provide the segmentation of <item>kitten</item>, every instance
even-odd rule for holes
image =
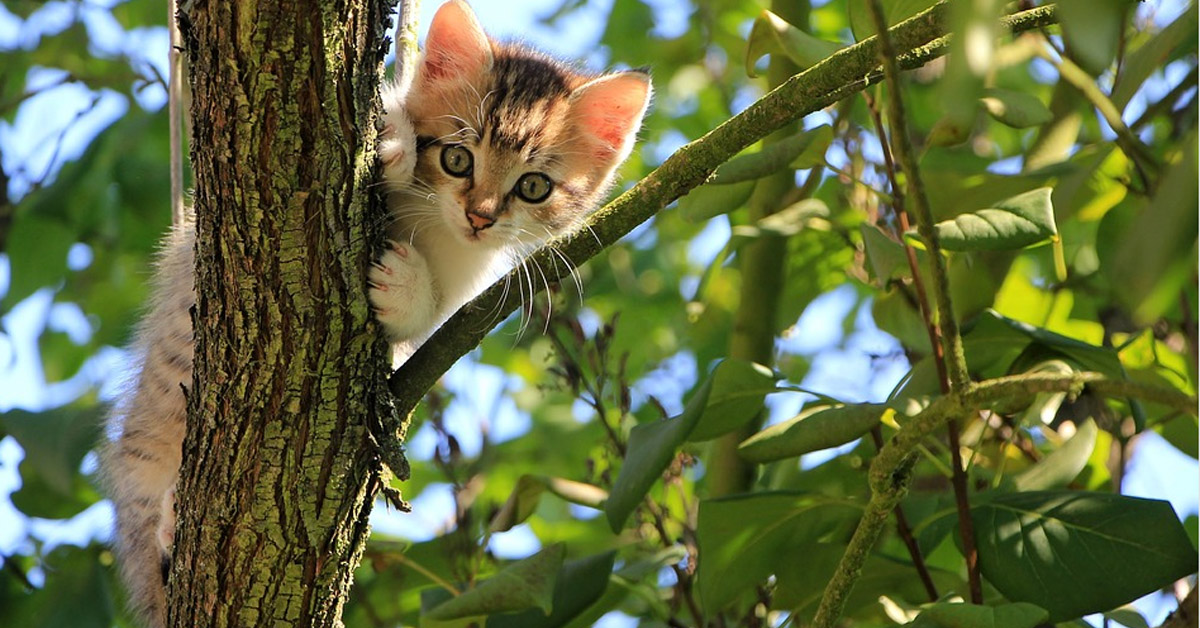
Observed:
[[[616,168],[629,154],[652,92],[648,77],[642,72],[623,72],[596,77],[580,74],[534,51],[489,40],[466,2],[452,0],[441,6],[430,26],[423,55],[411,86],[393,85],[384,87],[385,128],[379,145],[384,181],[389,187],[389,247],[368,272],[369,297],[378,318],[402,361],[446,318],[519,261],[520,256],[547,239],[579,227],[610,186]],[[165,624],[164,582],[174,535],[174,488],[178,477],[187,411],[182,386],[191,386],[193,350],[190,309],[194,303],[194,229],[190,222],[176,227],[165,243],[153,285],[150,306],[138,330],[133,349],[140,365],[130,394],[115,406],[108,427],[120,436],[103,448],[103,470],[117,514],[116,546],[132,611],[149,627]]]

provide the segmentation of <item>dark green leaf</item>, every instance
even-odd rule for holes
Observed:
[[[551,614],[556,582],[563,562],[565,548],[561,543],[546,547],[535,555],[512,564],[473,588],[425,612],[421,619],[421,627],[426,628],[437,628],[461,625],[465,622],[493,614],[521,611],[531,608],[540,609],[543,615]]]
[[[1057,4],[1060,22],[1069,53],[1083,69],[1096,76],[1109,68],[1115,57],[1127,14],[1136,3],[1132,0],[1060,0]]]
[[[1173,51],[1180,49],[1183,54],[1195,49],[1197,34],[1197,6],[1192,4],[1173,22],[1125,57],[1110,98],[1116,107],[1123,110],[1133,96],[1156,70],[1161,69],[1171,57]]]
[[[740,209],[750,197],[755,185],[753,181],[745,181],[740,183],[729,185],[720,185],[708,184],[702,185],[690,191],[687,195],[680,199],[678,208],[684,220],[691,222],[700,222],[708,220],[716,216],[729,213]]]
[[[874,35],[876,31],[868,4],[870,0],[848,0],[847,5],[850,24],[856,41],[860,41]],[[888,26],[892,26],[934,5],[939,0],[891,0],[882,3]]]
[[[810,168],[824,163],[824,155],[833,139],[832,128],[826,124],[767,145],[760,151],[735,157],[716,169],[708,184],[727,185],[749,181],[770,175],[785,169]]]
[[[936,603],[925,606],[915,620],[906,625],[915,628],[1034,628],[1047,620],[1049,614],[1045,609],[1026,603],[1013,603],[996,606],[985,606],[961,603]]]
[[[54,550],[46,559],[44,570],[46,579],[44,587],[37,590],[15,610],[15,617],[0,609],[0,614],[10,617],[10,625],[25,628],[111,628],[113,620],[113,607],[114,593],[110,588],[101,557],[107,550],[96,545],[85,548],[63,545]],[[106,560],[111,565],[111,555]]]
[[[1052,621],[1060,621],[1120,606],[1196,571],[1197,554],[1169,503],[1105,493],[1071,492],[1031,492],[1002,494],[972,508],[981,573],[1008,599],[1036,604],[1050,611]]]
[[[710,386],[707,397],[701,400],[698,395],[689,401],[685,414],[696,404],[703,404],[698,421],[686,439],[695,443],[710,440],[740,427],[763,411],[764,396],[776,390],[776,375],[768,368],[751,362],[729,358],[718,363],[709,377]]]
[[[774,390],[775,375],[766,367],[741,360],[727,359],[717,364],[710,376],[699,386],[681,414],[676,418],[635,426],[630,434],[625,459],[604,509],[613,532],[617,532],[673,459],[678,448],[687,440],[699,441],[711,439],[738,427],[761,412],[765,395]]]
[[[603,595],[607,587],[617,552],[611,551],[568,562],[564,564],[555,582],[552,608],[552,612],[548,615],[537,609],[532,609],[516,615],[496,615],[489,617],[486,624],[487,628],[554,628],[564,625],[585,611]]]
[[[786,492],[768,492],[702,501],[698,510],[697,539],[699,544],[698,585],[701,602],[708,613],[714,613],[773,574],[782,563],[802,560],[793,550],[802,544],[815,542],[861,515],[860,508],[815,494]]]

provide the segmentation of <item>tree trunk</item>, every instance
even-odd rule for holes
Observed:
[[[364,277],[383,218],[383,206],[371,189],[388,2],[384,0],[196,0],[180,17],[191,73],[197,252],[195,328],[195,371],[177,505],[179,522],[168,591],[168,624],[175,627],[238,626],[341,626],[340,614],[367,538],[369,514],[382,474],[367,426],[389,422],[388,351],[368,310]]]

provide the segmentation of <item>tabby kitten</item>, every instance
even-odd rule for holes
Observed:
[[[423,55],[411,86],[391,85],[384,88],[385,127],[379,148],[389,192],[389,247],[368,272],[369,298],[401,361],[447,317],[519,261],[520,256],[548,238],[576,229],[607,191],[616,168],[629,154],[652,92],[648,77],[639,71],[596,76],[582,75],[534,51],[489,40],[466,2],[451,0],[439,9],[430,26]],[[174,492],[179,470],[186,414],[183,386],[191,386],[193,348],[190,309],[195,302],[193,276],[194,229],[190,223],[178,226],[166,240],[157,268],[150,305],[135,337],[134,350],[140,364],[128,395],[118,403],[109,420],[109,431],[119,435],[103,449],[103,468],[117,514],[116,547],[132,610],[148,627],[165,625],[164,578],[174,536]]]

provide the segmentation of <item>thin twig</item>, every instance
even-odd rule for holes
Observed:
[[[184,204],[183,180],[182,102],[182,39],[177,20],[177,0],[168,0],[168,24],[170,33],[168,95],[169,140],[170,148],[170,173],[172,224],[178,226],[186,220]]]
[[[420,0],[401,0],[398,12],[396,41],[395,46],[394,81],[404,87],[406,91],[415,73],[418,54],[418,20],[420,5]]]
[[[937,303],[936,316],[931,317],[928,305],[921,308],[927,321],[937,320],[937,330],[930,324],[928,330],[936,362],[943,364],[939,370],[943,392],[960,391],[969,384],[969,374],[949,290],[949,279],[915,153],[908,134],[898,66],[887,27],[887,20],[880,0],[872,0],[870,8],[880,41],[879,52],[890,94],[888,102],[896,160],[907,177],[908,199],[916,212],[919,232],[928,249],[933,279],[933,292]],[[968,576],[970,599],[975,604],[983,603],[982,584],[967,491],[966,473],[962,465],[958,420],[952,419],[947,424],[953,473],[952,480]],[[915,264],[915,253],[910,246],[907,255],[913,267],[914,281],[919,276]]]

